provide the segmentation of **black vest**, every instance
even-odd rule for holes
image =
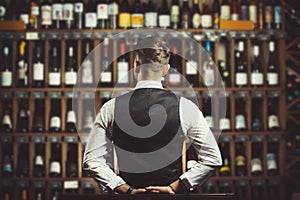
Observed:
[[[118,159],[119,175],[129,184],[136,188],[154,185],[168,185],[179,178],[182,173],[182,146],[184,138],[180,124],[179,109],[179,98],[171,92],[160,89],[152,89],[138,89],[116,98],[115,107],[115,118],[113,126],[113,134],[112,139],[115,146]]]

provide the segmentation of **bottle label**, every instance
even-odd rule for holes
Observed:
[[[197,66],[198,66],[197,62],[193,61],[188,61],[186,64],[186,74],[189,75],[196,75],[198,71],[197,70]]]
[[[220,122],[220,129],[223,130],[230,130],[231,125],[230,124],[230,119],[228,118],[221,118],[219,124]]]
[[[75,111],[71,110],[69,112],[68,110],[67,117],[67,121],[66,119],[67,123],[76,123],[76,118]]]
[[[119,7],[117,3],[111,3],[110,5],[109,3],[108,10],[108,14],[111,15],[118,15],[119,13]]]
[[[124,84],[129,83],[129,73],[128,75],[129,66],[127,62],[118,62],[118,67],[117,65],[118,72],[117,77],[118,75],[118,83]]]
[[[271,128],[280,127],[279,122],[278,116],[276,115],[272,115],[268,116],[268,127]]]
[[[248,20],[249,19],[249,15],[248,6],[246,5],[242,5],[241,8],[241,20]]]
[[[60,117],[56,116],[52,116],[54,117],[51,117],[50,124],[50,128],[60,128],[61,126],[61,122]]]
[[[5,163],[3,166],[3,171],[5,172],[12,173],[13,169],[12,171],[12,167],[10,163]]]
[[[173,5],[171,8],[171,21],[175,23],[178,23],[179,21],[179,11],[180,9],[178,5]]]
[[[205,116],[205,120],[208,126],[208,127],[213,128],[214,128],[214,121],[212,116]]]
[[[282,22],[281,13],[282,10],[280,6],[275,6],[274,9],[274,21],[277,25],[278,24]]]
[[[111,83],[112,81],[112,73],[109,71],[105,71],[101,73],[101,82],[104,83]]]
[[[35,159],[35,165],[38,165],[43,166],[44,165],[43,158],[41,155],[37,155]]]
[[[88,28],[96,28],[97,24],[97,20],[96,13],[95,13],[89,12],[91,13],[86,13],[85,16],[85,27]]]
[[[27,66],[27,62],[26,64],[24,60],[20,60],[18,63],[18,68],[19,66],[18,71],[18,79],[24,79],[26,78]]]
[[[52,7],[48,5],[44,6],[43,5],[41,9],[42,15],[41,14],[42,19],[41,24],[44,25],[51,25],[52,23],[51,15],[52,9],[51,11]]]
[[[265,23],[272,23],[273,21],[273,7],[271,6],[265,6]]]
[[[130,27],[131,25],[131,14],[129,13],[120,13],[119,16],[119,27],[126,28]]]
[[[212,16],[210,15],[205,15],[207,14],[203,15],[202,16],[202,27],[205,28],[210,28],[212,25]]]
[[[246,127],[246,123],[245,116],[241,114],[237,115],[236,114],[235,121],[235,129],[245,129]]]
[[[261,160],[257,158],[253,158],[251,161],[251,172],[263,171],[262,170],[262,165]]]
[[[252,22],[253,20],[253,23],[257,23],[257,6],[255,5],[249,5],[249,17]]]
[[[204,71],[204,75],[205,85],[208,86],[213,86],[214,84],[214,70],[212,69],[207,69]]]
[[[277,170],[276,155],[273,153],[269,153],[266,155],[267,161],[267,170]]]
[[[159,18],[159,27],[164,28],[169,27],[172,25],[170,24],[171,20],[170,15],[166,15],[166,14],[164,15],[160,15]]]
[[[57,86],[61,85],[61,73],[59,72],[49,72],[49,85],[52,86]]]
[[[77,81],[77,72],[73,71],[69,72],[65,72],[65,84],[68,85],[75,85]]]
[[[39,14],[39,7],[38,6],[35,6],[31,7],[31,14],[35,16],[38,16]]]
[[[246,165],[246,161],[245,156],[239,155],[240,156],[236,156],[235,162],[236,160],[236,166],[245,166]]]
[[[27,14],[20,14],[20,17],[19,17],[21,21],[23,21],[26,26],[29,22],[29,15]]]
[[[181,75],[178,73],[170,73],[169,76],[169,81],[170,85],[176,85],[180,84],[181,80]]]
[[[222,5],[220,10],[221,12],[221,17],[219,17],[223,20],[230,20],[230,16],[231,10],[229,5]]]
[[[83,13],[84,8],[84,4],[80,2],[79,3],[75,3],[74,10],[75,13]]]
[[[241,86],[247,85],[247,74],[243,72],[237,72],[236,75],[236,85]]]
[[[92,68],[93,66],[92,62],[88,59],[82,64],[82,83],[86,84],[90,84],[93,83],[93,72]]]
[[[278,73],[274,72],[269,72],[268,74],[267,72],[267,77],[268,85],[278,85],[278,81],[279,77],[278,78]]]
[[[6,8],[4,6],[0,6],[0,17],[4,17],[6,13]]]
[[[1,74],[1,86],[5,87],[9,87],[12,86],[12,72],[10,71],[3,71]]]
[[[239,15],[240,14],[235,13],[231,14],[231,20],[239,20]]]
[[[69,3],[65,3],[63,6],[63,19],[66,20],[73,20],[74,18],[74,13],[73,15],[74,11],[73,13],[74,9],[74,5]]]
[[[251,73],[251,84],[254,85],[263,85],[263,75],[262,73],[254,72],[255,73]]]
[[[11,127],[12,129],[12,125],[10,116],[7,114],[6,113],[3,117],[2,121],[2,125],[8,125],[10,129]]]
[[[148,27],[157,27],[157,21],[158,13],[156,12],[149,12],[145,13],[145,26]]]
[[[55,173],[60,174],[61,172],[61,166],[59,162],[55,161],[53,161],[52,163],[51,161],[50,168],[50,173]]]
[[[44,79],[44,64],[39,62],[37,64],[36,62],[33,66],[33,80],[36,81],[43,81]]]
[[[134,28],[138,28],[143,27],[144,23],[144,15],[140,13],[136,13],[131,15],[131,19],[132,27]]]
[[[108,19],[108,5],[106,4],[98,4],[97,7],[97,19]]]
[[[192,21],[193,28],[199,28],[201,25],[201,15],[199,13],[195,13],[193,16]]]
[[[63,5],[61,4],[53,4],[52,7],[52,19],[55,20],[62,20],[63,18]]]

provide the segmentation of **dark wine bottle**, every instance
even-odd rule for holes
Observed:
[[[32,131],[35,132],[45,132],[45,104],[43,99],[35,99],[35,106],[33,118]]]
[[[13,156],[12,147],[13,145],[10,143],[4,143],[2,149],[3,147],[2,152],[3,152],[2,155],[2,176],[6,177],[10,177],[13,176],[13,159],[12,161]]]
[[[102,70],[100,80],[100,87],[111,87],[113,84],[113,69],[112,64],[109,63],[109,56],[110,52],[109,45],[109,39],[107,38],[105,38],[103,42],[103,44],[104,44],[102,49],[103,51],[103,58],[101,64],[102,64],[101,69]]]
[[[198,73],[198,61],[197,50],[193,42],[190,42],[190,44],[188,44],[187,54],[186,71],[186,79],[192,87],[196,87],[199,86]]]
[[[230,20],[231,16],[231,8],[230,4],[228,0],[222,0],[222,2],[220,8],[220,19],[223,20]]]
[[[239,41],[238,44],[238,51],[236,51],[235,56],[235,66],[236,70],[235,75],[235,85],[239,87],[242,87],[247,86],[248,82],[247,73],[247,63],[245,58],[245,54],[244,49],[245,51],[244,42],[245,41]]]
[[[256,141],[257,142],[252,142],[251,151],[252,149],[251,166],[251,174],[254,176],[258,176],[263,175],[262,155],[262,142]]]
[[[202,113],[203,111],[204,118],[208,126],[211,130],[214,130],[215,126],[214,119],[215,121],[214,116],[214,115],[212,108],[212,98],[213,98],[210,93],[205,93],[203,99],[203,109]]]
[[[219,71],[221,75],[221,78],[220,85],[224,87],[230,87],[231,85],[230,69],[227,67],[227,63],[225,61],[221,60],[220,59],[218,63],[219,69]]]
[[[92,86],[93,82],[94,82],[93,71],[93,54],[89,55],[90,51],[91,53],[92,46],[92,42],[88,40],[83,43],[83,51],[82,58],[84,59],[81,65],[81,70],[82,68],[81,75],[81,85],[84,87]]]
[[[252,130],[255,131],[262,131],[263,129],[262,111],[262,105],[263,101],[262,96],[257,96],[252,98]]]
[[[25,133],[29,131],[29,115],[28,100],[24,98],[21,98],[19,101],[19,106],[17,122],[17,132],[21,132]]]
[[[230,176],[231,174],[231,170],[230,163],[231,161],[230,156],[230,151],[229,153],[230,149],[230,143],[228,142],[222,142],[220,145],[221,155],[222,153],[223,164],[221,168],[220,169],[220,176]]]
[[[70,143],[68,144],[67,161],[66,165],[67,167],[67,177],[77,177],[78,175],[78,156],[77,143]]]
[[[12,132],[12,106],[11,99],[4,99],[6,100],[2,100],[3,109],[2,113],[2,117],[1,132],[5,133],[9,133]]]
[[[248,0],[241,0],[240,11],[241,12],[240,15],[240,19],[243,20],[249,20],[249,7]]]
[[[220,2],[219,0],[215,0],[213,1],[212,10],[212,18],[213,28],[215,29],[219,29],[220,19]]]
[[[13,83],[12,72],[11,61],[10,48],[7,46],[6,45],[3,49],[3,56],[4,54],[3,61],[4,61],[3,66],[1,70],[1,86],[7,88],[12,87]]]
[[[75,4],[74,5],[74,12],[75,28],[78,29],[82,29],[84,24],[84,2],[81,0],[76,0]]]
[[[45,152],[45,144],[41,143],[36,143],[35,146],[35,152],[34,163],[33,176],[36,177],[44,177],[45,175],[45,166],[44,162]]]
[[[30,0],[30,19],[29,17],[30,27],[32,29],[39,29],[40,25],[39,23],[40,13],[40,5],[38,0]]]
[[[61,177],[61,144],[59,143],[52,143],[51,146],[51,156],[50,161],[49,176],[52,177]]]
[[[44,57],[42,51],[42,46],[41,44],[37,44],[35,50],[35,56],[33,64],[33,78],[32,83],[34,87],[44,87],[45,83],[45,74]]]
[[[117,79],[118,85],[123,86],[129,85],[130,82],[129,77],[129,64],[128,59],[129,61],[128,55],[126,52],[126,46],[125,41],[121,41],[119,45],[120,45],[120,57],[118,58],[117,65]]]
[[[252,86],[262,86],[264,83],[264,78],[261,65],[260,58],[260,50],[258,45],[254,45],[253,50],[252,66],[251,78],[251,82]]]
[[[61,106],[60,99],[51,99],[51,106],[50,119],[49,128],[49,132],[55,132],[57,133],[61,131]]]
[[[247,161],[245,151],[246,147],[244,142],[237,142],[235,148],[235,175],[238,176],[246,176],[247,174],[247,164],[246,166]]]
[[[18,149],[18,155],[17,172],[17,176],[20,177],[28,177],[29,175],[29,145],[24,143],[25,144],[21,144]]]
[[[109,20],[108,22],[108,2],[105,0],[98,0],[97,3],[96,8],[97,6],[97,16],[98,24],[98,28],[103,29],[105,29],[109,27],[108,24]]]
[[[168,83],[170,87],[173,87],[182,86],[182,81],[183,83],[182,76],[182,64],[181,66],[182,61],[181,57],[178,55],[179,51],[179,47],[177,45],[177,41],[175,41],[173,42],[174,46],[172,48],[172,53],[169,61],[170,65],[170,67],[168,77]]]
[[[87,7],[85,15],[85,28],[89,29],[93,29],[97,27],[97,14],[96,9],[95,0],[89,0],[87,4]]]
[[[59,50],[57,45],[54,45],[51,50],[51,59],[49,65],[49,70],[48,74],[49,82],[49,87],[60,87],[61,85],[61,68],[60,63]]]
[[[72,45],[69,45],[67,49],[66,69],[65,72],[65,86],[68,87],[72,87],[76,85],[77,81],[77,66],[75,57],[74,48]]]
[[[59,29],[63,28],[63,1],[61,0],[53,0],[52,5],[52,14],[53,26],[55,29]]]
[[[246,116],[245,101],[244,97],[239,97],[234,100],[236,101],[235,104],[236,111],[235,116],[235,130],[238,131],[245,131],[247,126],[246,125]]]
[[[231,20],[239,20],[240,16],[239,17],[240,12],[239,9],[239,5],[237,4],[239,4],[238,0],[231,0]]]
[[[264,27],[267,29],[271,29],[273,28],[274,18],[273,20],[274,15],[274,11],[273,8],[274,10],[273,0],[266,0],[264,5],[265,19],[265,23]]]
[[[133,11],[131,15],[131,24],[132,28],[140,28],[144,26],[144,15],[143,11],[144,9],[142,4],[140,0],[135,0],[134,2]]]
[[[119,19],[119,28],[121,28],[126,29],[131,27],[131,9],[129,5],[128,0],[122,0],[122,3],[120,5],[120,11],[118,21]]]
[[[279,150],[279,141],[277,140],[272,141],[268,142],[268,146],[266,158],[267,162],[267,174],[270,176],[278,175],[279,170],[278,169],[278,165],[277,161]]]
[[[209,5],[209,4],[208,0],[207,0],[205,1],[204,1],[202,9],[203,11],[201,23],[202,24],[202,28],[207,29],[211,28],[213,24],[212,19],[212,11]]]
[[[27,87],[28,85],[28,63],[26,55],[26,43],[27,42],[23,41],[19,44],[19,52],[17,64],[16,69],[17,73],[16,74],[16,86],[19,87]]]
[[[117,0],[114,0],[110,1],[108,9],[109,21],[109,28],[112,29],[116,29],[118,26],[118,19],[119,9],[119,5]]]
[[[191,21],[190,10],[188,2],[188,0],[183,0],[183,3],[182,8],[180,14],[181,12],[181,28],[184,29],[189,29],[191,26]]]
[[[162,5],[159,11],[158,22],[159,27],[162,28],[169,28],[171,26],[171,22],[170,11],[169,9],[167,0],[163,0],[162,3]]]
[[[205,44],[205,49],[208,56],[204,62],[203,65],[203,71],[204,85],[208,87],[214,86],[215,82],[215,66],[213,60],[213,53],[212,46],[213,46],[211,42],[210,41],[206,41]]]
[[[268,100],[268,130],[272,131],[276,131],[280,130],[279,115],[279,104],[278,106],[279,99],[275,97],[269,97]]]
[[[156,10],[154,6],[153,0],[149,0],[147,7],[147,9],[145,13],[145,27],[152,28],[157,27],[158,16],[158,12]]]
[[[77,132],[76,125],[76,114],[72,107],[72,99],[67,99],[67,107],[66,124],[66,130],[64,131],[71,133]]]
[[[171,9],[171,28],[173,29],[177,29],[179,28],[180,14],[180,9],[178,0],[172,0]]]
[[[274,0],[274,5],[273,10],[274,8],[273,12],[274,10],[274,28],[277,29],[281,29],[282,27],[282,6],[280,0]]]
[[[19,20],[23,21],[24,23],[24,28],[25,30],[29,28],[29,21],[30,7],[29,0],[25,0],[20,2],[18,3],[20,3],[19,6],[20,6],[19,11]],[[1,14],[1,10],[0,12]]]
[[[278,86],[279,82],[279,78],[278,67],[279,69],[278,62],[278,57],[275,49],[275,45],[274,41],[270,41],[269,44],[269,56],[267,70],[267,80],[268,86]]]
[[[230,94],[227,92],[225,92],[220,94],[220,110],[225,108],[222,107],[226,104],[226,113],[222,114],[225,116],[221,116],[220,120],[219,121],[219,127],[221,131],[230,131],[231,129],[231,107]]]

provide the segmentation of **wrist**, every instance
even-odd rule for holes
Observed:
[[[134,189],[132,186],[129,186],[129,187],[126,192],[126,194],[132,194],[132,193]]]
[[[170,185],[168,186],[174,194],[176,193],[175,189]]]

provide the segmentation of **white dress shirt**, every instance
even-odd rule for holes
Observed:
[[[190,141],[198,156],[198,161],[188,170],[179,177],[186,187],[191,189],[203,183],[211,174],[215,167],[222,165],[222,161],[220,151],[216,141],[204,118],[202,113],[194,103],[184,97],[180,97],[179,109],[181,126],[184,136]],[[115,97],[104,104],[97,115],[85,149],[83,164],[83,168],[89,171],[95,179],[97,181],[104,187],[108,187],[112,190],[126,182],[112,170],[112,163],[109,162],[109,155],[113,149],[110,139],[112,135],[113,124],[114,120]],[[134,89],[147,88],[164,89],[159,81],[150,81],[139,81]]]

